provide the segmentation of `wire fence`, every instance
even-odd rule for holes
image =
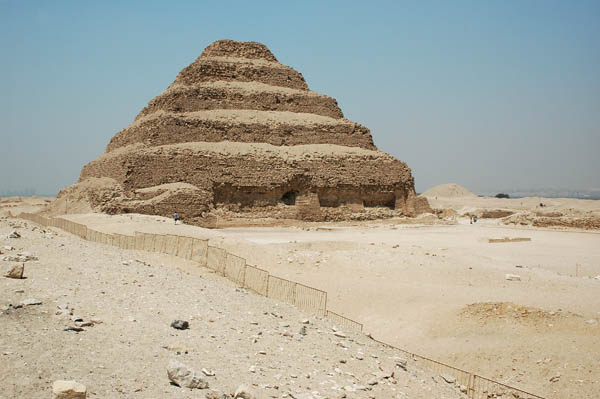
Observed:
[[[185,236],[152,234],[136,231],[133,236],[115,233],[111,234],[93,230],[84,225],[60,218],[47,218],[36,214],[22,213],[18,217],[48,227],[56,227],[92,242],[119,247],[123,249],[162,253],[190,260],[210,269],[239,285],[261,295],[296,306],[301,309],[329,319],[338,327],[348,330],[362,332],[363,324],[327,309],[327,292],[292,281],[271,275],[268,271],[247,264],[245,259],[230,253],[224,249],[208,245],[208,240],[199,239]],[[520,399],[545,399],[541,396],[536,395],[414,353],[378,340],[370,336],[374,341],[403,353],[417,362],[423,367],[436,373],[447,382],[453,384],[471,399],[505,398]]]

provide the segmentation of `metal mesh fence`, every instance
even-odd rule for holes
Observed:
[[[178,238],[177,245],[177,256],[186,259],[191,259],[193,242],[193,239],[190,237],[179,236]]]
[[[203,240],[194,238],[193,240],[192,247],[191,260],[197,262],[202,266],[207,266],[208,244],[208,240]]]
[[[268,296],[268,285],[269,273],[265,270],[250,265],[246,265],[245,275],[244,286],[259,294],[264,296]]]
[[[207,267],[208,267],[214,270],[219,274],[224,275],[226,260],[227,253],[224,249],[208,246],[207,251]]]
[[[226,261],[224,275],[242,287],[244,284],[246,263],[245,259],[229,253],[226,253]]]
[[[165,253],[166,240],[166,236],[162,235],[157,235],[146,233],[147,236],[151,236],[152,238],[151,239],[153,243],[152,249],[148,250],[151,251],[161,253]]]
[[[294,305],[302,310],[309,311],[321,316],[325,316],[326,311],[327,293],[324,291],[298,283],[296,284]]]
[[[268,282],[268,297],[288,303],[294,304],[295,300],[296,283],[292,281],[269,275]]]
[[[326,312],[326,317],[332,321],[336,326],[345,330],[357,331],[361,332],[363,328],[363,324],[355,321],[332,311],[328,310]]]
[[[480,376],[473,374],[473,379],[469,398],[476,399],[501,398],[505,398],[505,397],[517,399],[543,399],[542,397],[537,395],[526,392]]]
[[[165,242],[164,247],[162,252],[163,252],[170,255],[176,255],[177,253],[177,241],[178,237],[174,235],[166,235],[165,238]]]

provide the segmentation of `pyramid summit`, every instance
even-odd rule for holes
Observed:
[[[110,213],[134,212],[167,216],[177,211],[186,222],[200,224],[213,214],[227,212],[234,214],[315,220],[340,220],[367,213],[364,208],[384,209],[389,214],[413,215],[429,208],[425,199],[416,198],[412,174],[407,165],[375,147],[369,129],[345,118],[335,99],[310,90],[301,73],[280,63],[266,46],[260,43],[222,40],[210,44],[193,63],[182,70],[167,89],[149,102],[130,125],[111,138],[104,155],[84,166],[78,183],[61,191],[57,200],[77,201],[83,208]]]

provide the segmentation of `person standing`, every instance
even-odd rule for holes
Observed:
[[[175,224],[177,224],[177,223],[179,220],[179,216],[177,212],[174,212],[173,216]]]

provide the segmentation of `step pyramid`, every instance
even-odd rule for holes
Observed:
[[[193,63],[182,70],[167,89],[148,103],[131,124],[111,138],[104,154],[84,167],[77,183],[61,191],[58,198],[87,202],[92,210],[110,213],[141,213],[167,216],[176,211],[187,222],[200,224],[212,215],[225,211],[242,214],[312,220],[344,218],[372,207],[385,207],[394,214],[411,216],[429,209],[426,200],[415,195],[414,182],[410,168],[404,163],[375,148],[369,129],[345,118],[335,99],[310,90],[301,73],[280,63],[266,46],[260,43],[222,40],[210,44]]]

